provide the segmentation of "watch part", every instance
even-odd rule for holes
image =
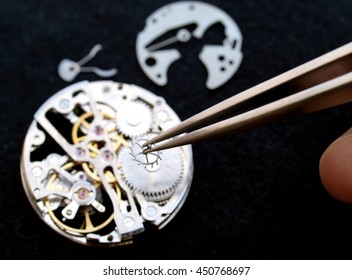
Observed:
[[[92,72],[101,77],[111,77],[117,73],[117,69],[115,68],[105,70],[97,67],[81,67],[95,57],[98,52],[102,50],[102,46],[98,44],[91,49],[88,55],[81,59],[80,61],[76,62],[70,59],[63,59],[59,64],[58,69],[58,73],[61,78],[66,81],[70,82],[75,79],[76,76],[81,72]]]
[[[226,13],[220,9],[210,4],[198,1],[180,1],[163,6],[150,15],[147,19],[144,29],[138,34],[136,42],[136,53],[139,64],[146,75],[155,83],[160,86],[166,85],[168,81],[168,71],[172,64],[181,58],[181,54],[174,44],[178,42],[187,43],[191,46],[191,39],[202,39],[209,28],[219,23],[224,26],[225,37],[221,45],[204,45],[198,57],[207,70],[208,74],[205,86],[209,89],[216,89],[225,83],[235,74],[241,63],[243,55],[241,51],[242,41],[242,34],[236,22]],[[166,39],[159,41],[157,40],[173,31],[176,34]],[[193,24],[197,26],[192,32],[186,28]]]
[[[143,150],[142,145],[156,134],[148,134],[133,140],[128,148],[124,147],[119,156],[118,160],[119,166],[121,166],[122,178],[125,184],[133,190],[141,194],[149,201],[161,202],[167,200],[174,192],[181,180],[183,175],[184,169],[182,154],[179,149],[175,148],[153,153],[143,154]],[[142,166],[142,168],[135,168],[136,163]]]
[[[21,163],[21,173],[25,191],[33,207],[46,224],[62,235],[73,241],[86,245],[111,246],[131,243],[134,235],[144,231],[144,222],[149,222],[160,228],[166,225],[175,215],[182,205],[189,191],[193,174],[193,163],[191,145],[183,146],[160,153],[146,157],[142,152],[141,147],[145,140],[179,123],[179,118],[163,99],[144,89],[137,86],[107,81],[80,82],[63,89],[47,100],[35,114],[24,141]]]
[[[151,128],[153,119],[152,115],[152,111],[149,105],[144,102],[136,101],[127,101],[125,102],[121,102],[119,109],[117,113],[116,121],[118,129],[122,133],[127,137],[134,137],[146,134]]]

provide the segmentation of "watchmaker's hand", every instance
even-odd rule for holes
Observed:
[[[323,184],[326,189],[331,195],[337,199],[348,203],[352,203],[352,128],[332,143],[327,149],[321,157],[319,169],[320,169],[320,176]]]

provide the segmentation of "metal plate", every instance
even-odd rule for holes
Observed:
[[[243,55],[241,51],[242,41],[242,34],[236,22],[226,13],[220,9],[212,5],[197,1],[183,1],[169,4],[157,10],[147,18],[145,28],[137,35],[136,46],[136,52],[139,63],[145,74],[155,83],[160,86],[166,85],[168,81],[168,71],[174,62],[181,59],[181,53],[175,47],[175,43],[181,42],[190,44],[190,49],[192,44],[190,41],[192,38],[201,39],[208,29],[215,24],[220,23],[224,26],[225,37],[221,45],[204,45],[199,55],[199,58],[206,68],[208,72],[206,83],[207,88],[212,89],[216,89],[225,83],[235,74],[241,63]],[[162,41],[158,41],[158,38],[174,30],[174,35]],[[196,24],[196,28],[190,32],[186,27],[192,24]]]

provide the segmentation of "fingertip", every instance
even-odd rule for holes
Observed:
[[[352,203],[352,129],[348,131],[329,146],[322,156],[320,160],[319,169],[321,179],[324,186],[328,193],[338,200],[349,203]]]

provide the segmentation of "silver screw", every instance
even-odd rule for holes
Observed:
[[[132,227],[133,226],[135,222],[133,218],[129,217],[126,217],[123,221],[124,226],[128,228]]]
[[[62,109],[64,109],[64,110],[69,108],[70,104],[70,101],[68,99],[64,98],[65,99],[61,99],[59,103],[59,107]]]
[[[41,176],[43,173],[43,171],[41,167],[37,166],[36,166],[34,167],[33,167],[31,171],[32,171],[32,174],[37,177]]]
[[[154,217],[157,212],[157,209],[153,206],[149,206],[146,208],[146,212],[149,217]]]

